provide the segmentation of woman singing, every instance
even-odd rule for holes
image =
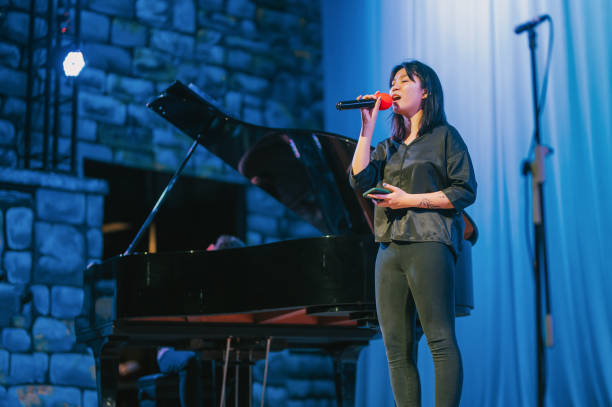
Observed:
[[[393,99],[391,137],[379,143],[370,155],[370,145],[379,110],[380,98],[371,109],[361,109],[362,128],[353,159],[350,180],[352,187],[364,191],[375,186],[389,190],[388,194],[368,194],[375,202],[375,238],[380,244],[375,267],[377,312],[387,356],[392,387],[397,406],[420,406],[420,383],[416,363],[416,321],[418,316],[432,354],[435,368],[435,400],[438,407],[459,405],[462,385],[462,362],[455,334],[454,274],[456,258],[462,247],[464,224],[462,210],[475,201],[477,184],[468,150],[457,130],[446,122],[443,104],[443,91],[437,75],[429,66],[417,61],[407,61],[393,68],[390,78],[390,93]],[[376,99],[373,94],[358,98]]]

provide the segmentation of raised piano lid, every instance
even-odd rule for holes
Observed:
[[[323,235],[360,234],[372,234],[373,205],[348,185],[348,172],[356,144],[354,140],[339,135],[318,131],[299,129],[281,129],[258,126],[240,121],[222,110],[211,99],[192,85],[187,86],[177,80],[161,94],[149,103],[148,107],[195,140],[200,133],[199,143],[234,168],[251,182],[265,191],[319,230]]]

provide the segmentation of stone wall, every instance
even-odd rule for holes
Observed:
[[[0,169],[0,301],[0,405],[4,399],[8,406],[65,404],[92,407],[97,404],[94,360],[86,348],[76,344],[74,318],[82,314],[84,300],[83,271],[90,262],[100,261],[102,254],[102,232],[103,201],[107,188],[104,182],[51,174],[41,177],[37,171]]]
[[[66,403],[70,405],[95,406],[93,362],[86,350],[75,345],[73,318],[80,313],[83,300],[81,273],[87,263],[102,256],[103,184],[83,178],[83,159],[87,159],[160,171],[175,171],[192,140],[174,129],[144,106],[147,100],[167,87],[175,79],[196,84],[225,110],[245,121],[272,127],[323,128],[322,102],[321,33],[319,1],[306,0],[82,0],[82,41],[87,65],[80,77],[76,178],[38,171],[17,171],[23,162],[29,0],[0,0],[0,183],[0,255],[0,401],[7,395],[14,405]],[[247,243],[256,244],[321,234],[262,191],[247,187]],[[190,175],[238,183],[244,182],[240,176],[203,148],[198,148],[186,170]],[[59,154],[70,152],[70,111],[61,108]],[[33,119],[33,153],[42,151],[42,104],[35,104]],[[35,28],[37,38],[47,33],[46,21],[38,17]],[[68,95],[73,83],[63,78],[62,93]],[[46,10],[47,0],[35,0],[38,13]],[[35,61],[44,61],[44,52],[36,52]],[[68,161],[62,162],[59,170],[68,170]]]

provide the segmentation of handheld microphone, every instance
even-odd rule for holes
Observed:
[[[357,109],[364,108],[371,108],[375,106],[377,99],[362,99],[360,100],[339,101],[336,105],[337,110]],[[386,110],[392,105],[393,101],[391,96],[386,93],[376,92],[374,96],[381,97],[381,102],[378,110]]]
[[[523,32],[524,31],[529,30],[533,28],[542,22],[551,18],[548,14],[543,14],[530,20],[515,27],[515,31],[514,29],[515,34],[519,34]]]

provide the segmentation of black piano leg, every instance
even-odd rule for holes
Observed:
[[[331,352],[334,362],[334,375],[336,391],[337,403],[338,407],[355,407],[356,374],[357,362],[362,346],[350,346],[345,348]]]
[[[91,346],[93,351],[96,364],[96,378],[98,394],[98,405],[101,407],[116,407],[118,376],[119,354],[121,347],[117,344],[106,342],[102,342]]]

